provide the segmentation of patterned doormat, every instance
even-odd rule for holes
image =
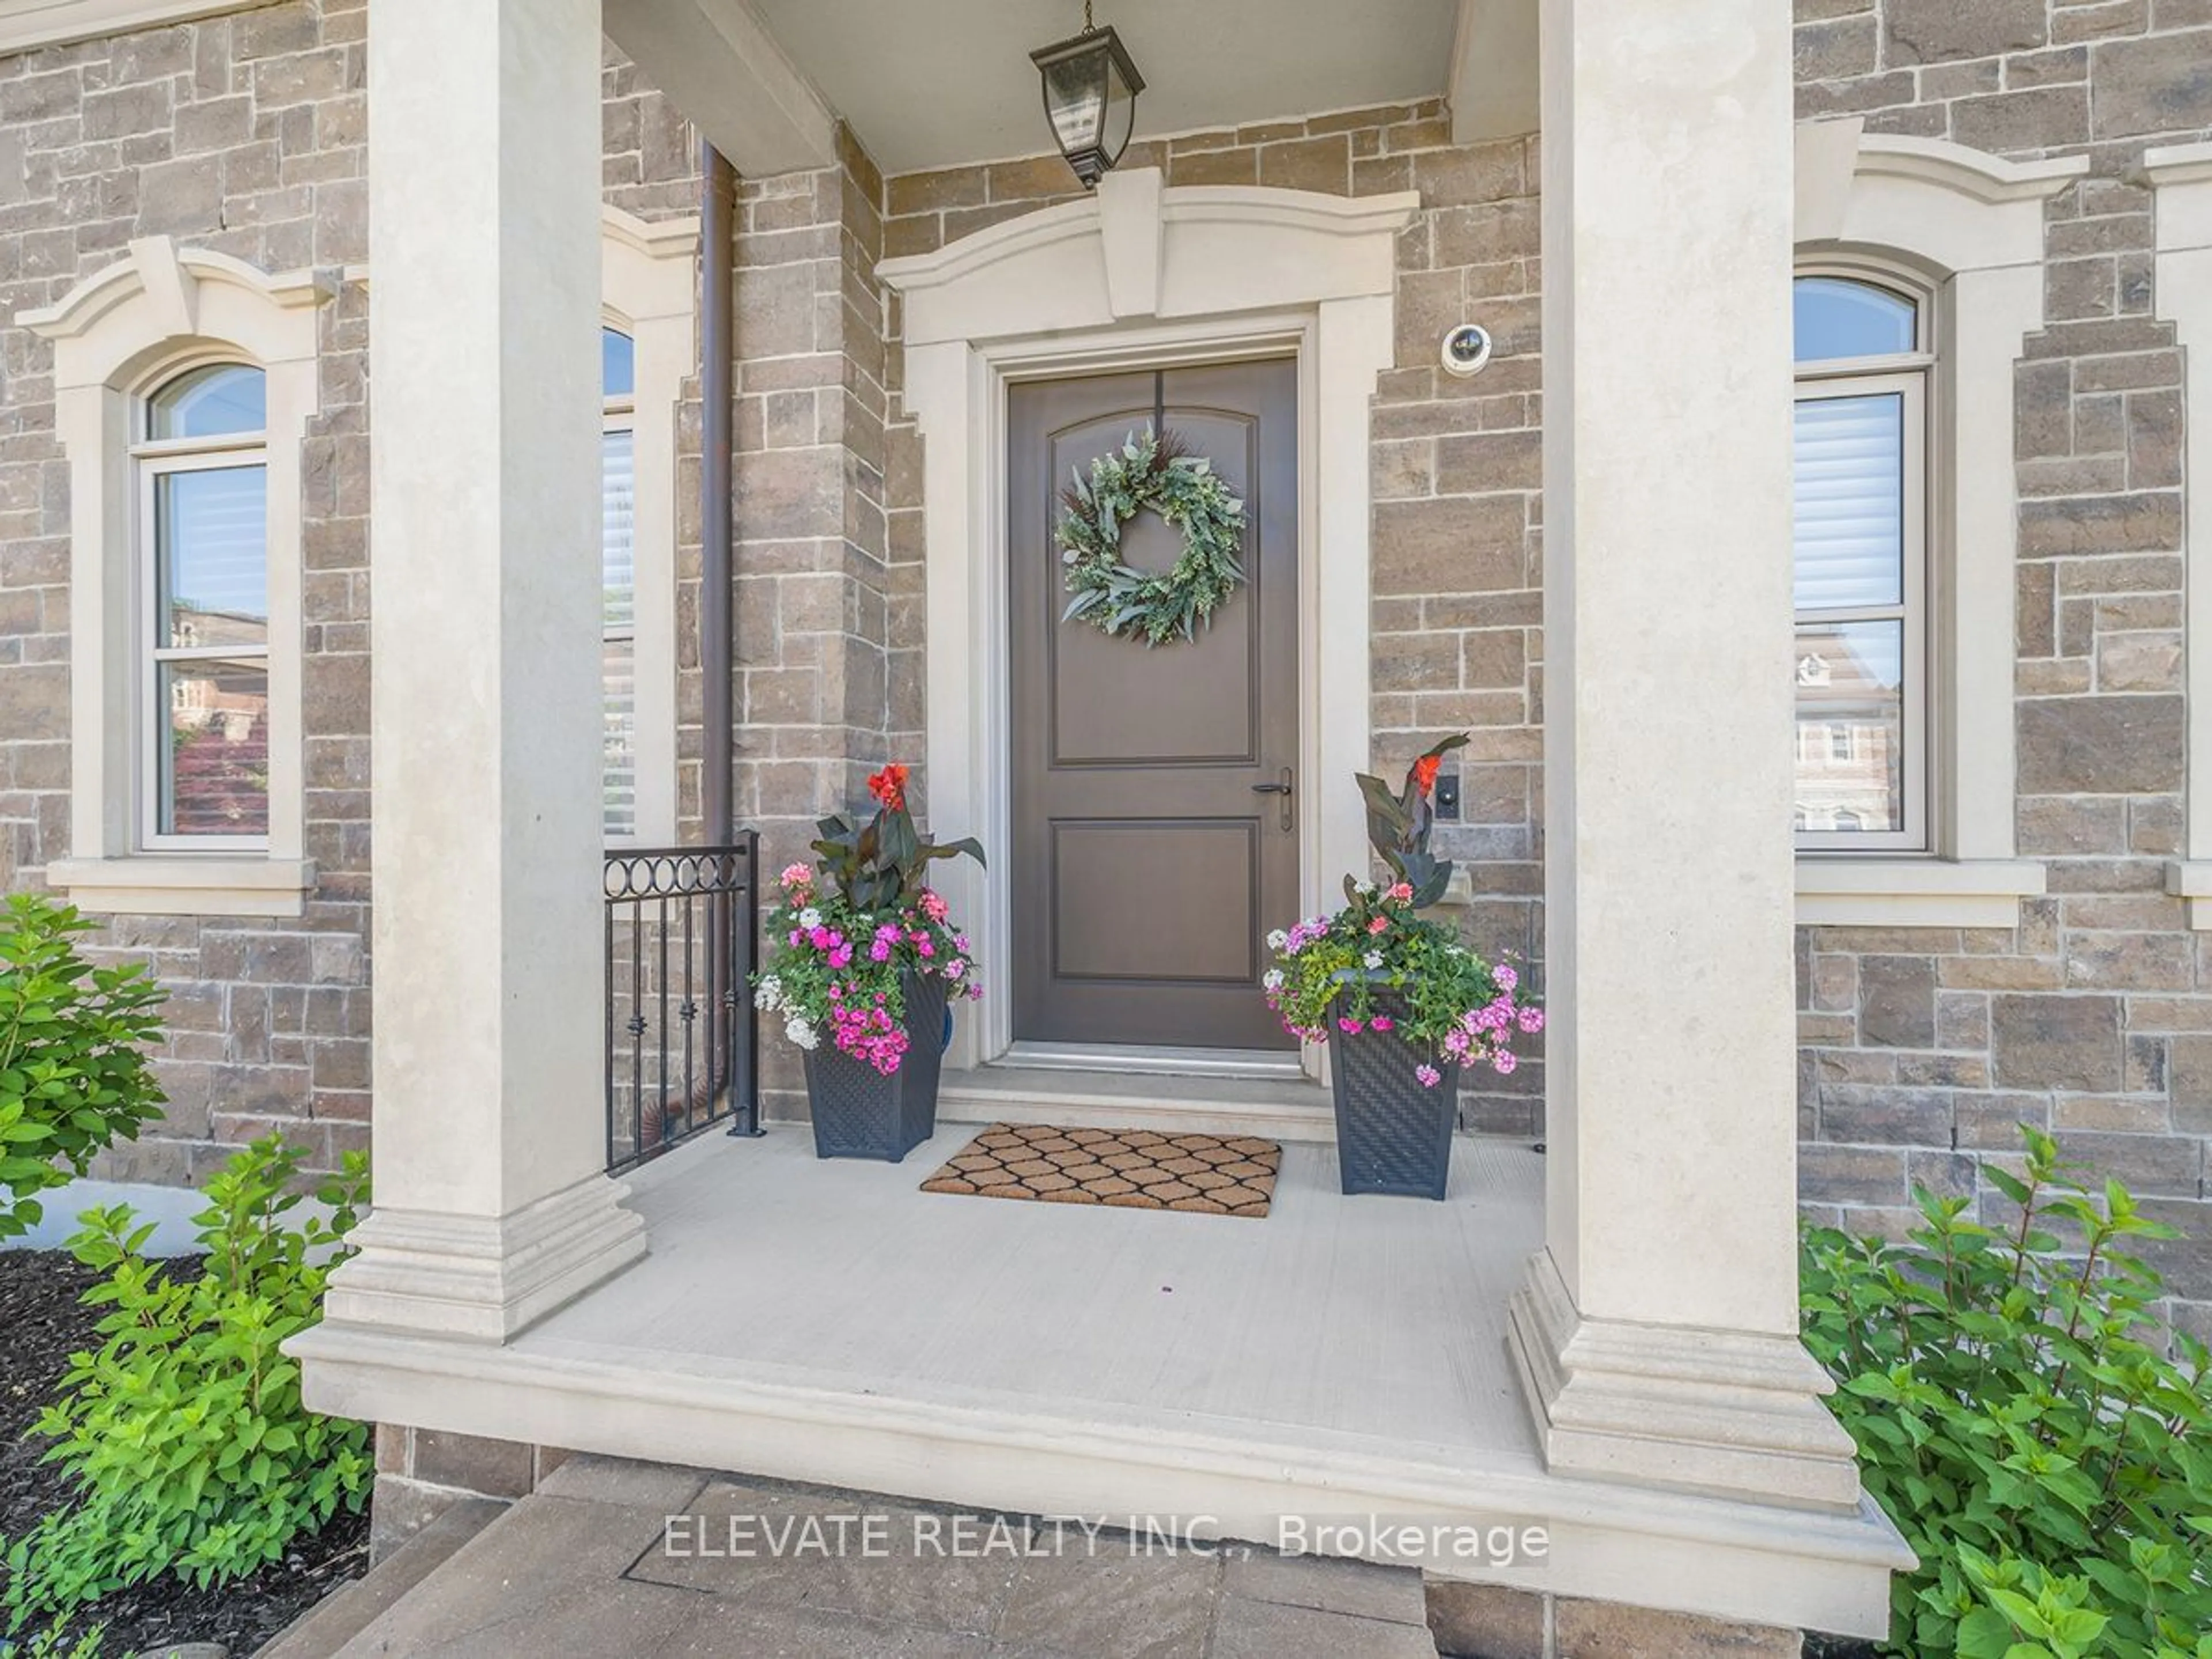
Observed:
[[[1260,1218],[1267,1215],[1282,1154],[1279,1144],[1261,1139],[994,1123],[921,1185],[926,1192]]]

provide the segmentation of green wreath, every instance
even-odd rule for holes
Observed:
[[[1205,458],[1194,455],[1184,440],[1172,430],[1157,436],[1150,428],[1091,462],[1088,481],[1079,468],[1060,499],[1064,510],[1056,532],[1071,599],[1061,620],[1081,619],[1111,636],[1128,633],[1152,646],[1194,636],[1198,624],[1207,624],[1245,578],[1240,560],[1244,532],[1244,503],[1231,493]],[[1146,572],[1127,566],[1120,557],[1121,528],[1130,519],[1150,507],[1183,535],[1183,549],[1173,565],[1164,572]]]

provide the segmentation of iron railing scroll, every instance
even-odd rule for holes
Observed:
[[[758,1021],[748,986],[757,949],[760,904],[758,833],[746,830],[732,846],[608,850],[605,860],[606,1168],[611,1174],[635,1168],[713,1126],[727,1123],[732,1134],[757,1135],[759,1132]]]

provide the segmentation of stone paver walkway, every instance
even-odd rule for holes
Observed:
[[[337,1650],[342,1659],[401,1655],[412,1659],[1436,1659],[1418,1571],[1221,1546],[1194,1551],[1111,1530],[1098,1533],[898,1504],[889,1500],[597,1458],[570,1462]]]

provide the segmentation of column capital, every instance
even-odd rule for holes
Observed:
[[[1856,1510],[1862,1497],[1852,1441],[1820,1402],[1834,1382],[1794,1338],[1747,1332],[1589,1319],[1580,1313],[1549,1250],[1532,1257],[1525,1281],[1510,1300],[1510,1343],[1552,1471],[1707,1492],[1720,1496],[1824,1509]]]

